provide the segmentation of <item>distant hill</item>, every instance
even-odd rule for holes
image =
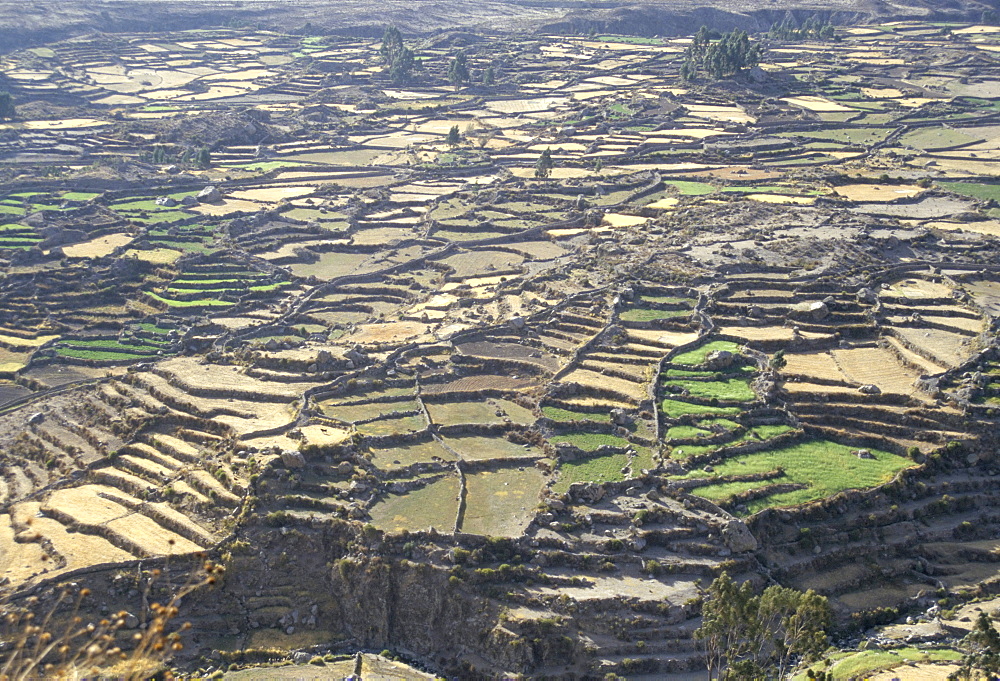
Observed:
[[[738,27],[752,31],[766,29],[790,11],[802,18],[817,13],[838,23],[859,23],[897,19],[935,19],[974,20],[995,4],[978,0],[903,0],[895,3],[882,0],[840,0],[781,3],[765,0],[734,2],[727,0],[594,0],[420,0],[416,2],[343,0],[333,3],[318,0],[255,2],[200,0],[162,0],[86,2],[75,0],[44,0],[33,3],[0,3],[0,52],[93,32],[121,32],[179,30],[239,25],[312,33],[348,33],[378,37],[386,24],[395,24],[411,35],[455,28],[521,32],[570,33],[597,31],[644,35],[676,35],[693,33],[703,23],[723,31]]]

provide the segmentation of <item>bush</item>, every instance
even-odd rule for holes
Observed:
[[[16,110],[12,97],[8,91],[0,91],[0,120],[5,119],[11,119],[15,117]]]

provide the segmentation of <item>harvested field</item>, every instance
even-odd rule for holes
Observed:
[[[880,388],[884,393],[911,394],[918,392],[914,385],[919,373],[902,365],[893,353],[883,348],[855,348],[851,349],[833,349],[831,353],[836,363],[849,380],[858,384],[873,384]]]
[[[540,493],[545,482],[545,477],[540,470],[531,466],[521,468],[477,472],[466,477],[467,492],[466,505],[460,528],[463,532],[502,537],[519,537],[534,516]]]
[[[396,533],[407,531],[422,531],[432,527],[442,532],[450,532],[454,530],[459,504],[459,495],[460,491],[458,478],[452,475],[446,475],[439,480],[430,483],[418,489],[402,494],[389,494],[375,504],[369,511],[375,526],[387,532]]]
[[[434,439],[410,444],[400,445],[389,448],[378,448],[374,447],[370,449],[372,463],[381,470],[390,471],[420,463],[429,463],[435,461],[453,461],[457,458]]]
[[[612,391],[626,398],[639,402],[648,397],[645,383],[627,380],[614,376],[608,375],[585,369],[575,369],[562,376],[562,381],[568,383],[577,383],[583,386],[596,389]]]
[[[955,333],[933,328],[917,329],[900,327],[893,330],[903,342],[922,356],[950,368],[958,366],[962,364],[971,357],[975,349],[970,337]]]
[[[786,366],[780,371],[784,374],[831,381],[843,381],[846,377],[841,371],[839,366],[829,352],[818,352],[809,354],[791,353],[785,354]]]
[[[466,436],[449,436],[441,438],[446,447],[455,452],[464,460],[475,461],[502,459],[526,459],[541,458],[542,452],[533,446],[517,444],[502,437]]]
[[[437,395],[462,392],[475,392],[489,390],[495,390],[515,392],[523,391],[538,385],[538,379],[532,378],[520,378],[516,376],[486,375],[477,375],[460,378],[446,383],[426,384],[423,391],[428,395]]]
[[[415,339],[426,335],[429,329],[428,325],[416,322],[390,322],[386,323],[362,325],[350,338],[353,343],[364,344],[396,343],[406,340]]]

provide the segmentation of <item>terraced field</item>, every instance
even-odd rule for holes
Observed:
[[[995,159],[1000,72],[991,57],[1000,33],[976,25],[899,22],[883,27],[837,27],[837,40],[765,38],[761,68],[723,80],[680,78],[687,38],[573,34],[405,36],[420,62],[407,83],[395,82],[375,39],[351,35],[228,28],[92,35],[0,55],[0,84],[14,96],[18,114],[0,128],[0,587],[18,602],[69,581],[95,585],[111,610],[147,608],[114,578],[207,552],[230,569],[220,589],[190,605],[195,631],[180,666],[225,659],[233,651],[368,649],[406,650],[451,676],[683,678],[704,664],[693,635],[704,585],[721,572],[827,594],[845,631],[924,605],[928,588],[953,599],[995,582],[996,409],[1000,404],[1000,258]],[[460,48],[472,74],[457,85],[448,76]]]

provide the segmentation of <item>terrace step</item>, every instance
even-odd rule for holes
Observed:
[[[197,490],[207,496],[216,500],[223,505],[232,508],[239,506],[241,499],[227,489],[214,477],[209,472],[202,470],[193,470],[187,476],[188,482]]]
[[[144,435],[149,444],[148,448],[160,456],[169,455],[171,459],[190,464],[198,464],[203,460],[200,451],[197,447],[186,440],[163,433],[154,432]]]

